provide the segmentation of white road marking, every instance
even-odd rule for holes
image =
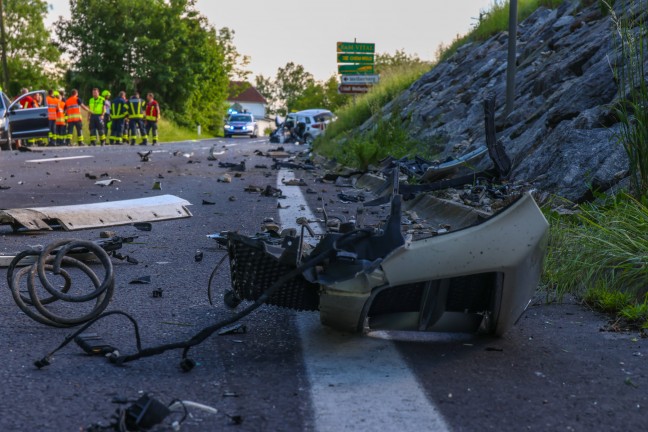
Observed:
[[[341,333],[321,325],[317,315],[312,313],[300,313],[297,318],[302,344],[302,350],[310,386],[311,400],[314,410],[314,429],[318,431],[372,431],[413,430],[447,432],[449,428],[439,411],[428,399],[424,390],[406,364],[391,341]],[[309,208],[299,186],[284,186],[281,180],[295,178],[292,172],[282,169],[277,177],[277,185],[287,198],[279,201],[290,208],[279,210],[279,220],[285,228],[296,227],[295,221],[296,217],[306,217],[310,220],[318,219]]]
[[[54,161],[55,162],[67,160],[90,158],[95,157],[91,155],[81,155],[79,156],[60,157],[56,158],[38,159],[28,160],[25,162],[29,163],[33,163],[50,162]]]
[[[236,146],[239,144],[233,143],[229,144],[225,144],[224,147],[231,147]]]

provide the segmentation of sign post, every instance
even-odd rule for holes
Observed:
[[[338,87],[338,92],[342,94],[354,94],[352,95],[367,93],[375,83],[379,82],[379,75],[375,74],[375,43],[360,43],[355,42],[337,42],[336,46],[338,67],[338,72],[341,76],[341,83]]]

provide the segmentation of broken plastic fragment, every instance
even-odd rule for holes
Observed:
[[[109,186],[113,184],[115,182],[121,182],[121,180],[112,178],[109,179],[96,181],[95,184],[96,185],[105,186]]]
[[[129,284],[150,284],[151,282],[151,276],[149,275],[145,276],[142,276],[134,279],[129,282]]]

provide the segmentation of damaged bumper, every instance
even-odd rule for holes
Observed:
[[[381,330],[478,332],[501,335],[511,327],[528,306],[539,281],[547,243],[548,223],[530,194],[525,194],[507,208],[481,223],[453,232],[420,240],[405,242],[400,231],[400,195],[392,203],[392,214],[381,232],[360,238],[351,245],[339,246],[345,234],[327,234],[302,262],[327,250],[332,250],[330,257],[278,289],[269,299],[269,304],[300,310],[318,310],[323,324],[344,331],[357,332]],[[299,262],[297,248],[298,238],[286,239],[280,247],[270,245],[260,240],[233,234],[228,239],[233,292],[240,299],[255,300],[282,275],[296,268]]]

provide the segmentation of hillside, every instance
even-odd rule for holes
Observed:
[[[457,156],[485,144],[482,102],[489,93],[495,94],[498,102],[497,120],[498,134],[514,164],[512,180],[530,183],[540,189],[578,201],[589,197],[591,188],[606,190],[627,177],[628,161],[625,151],[616,138],[620,125],[613,114],[611,105],[619,97],[612,66],[615,62],[612,21],[609,15],[604,13],[598,3],[585,7],[578,1],[568,0],[555,10],[540,8],[519,25],[515,109],[507,118],[504,113],[508,34],[504,31],[481,43],[470,43],[461,47],[447,61],[440,63],[382,110],[382,117],[399,116],[413,138],[426,144],[430,151],[429,156],[440,154]],[[367,131],[378,120],[374,117],[360,128]],[[490,162],[485,157],[478,168],[486,168]]]

